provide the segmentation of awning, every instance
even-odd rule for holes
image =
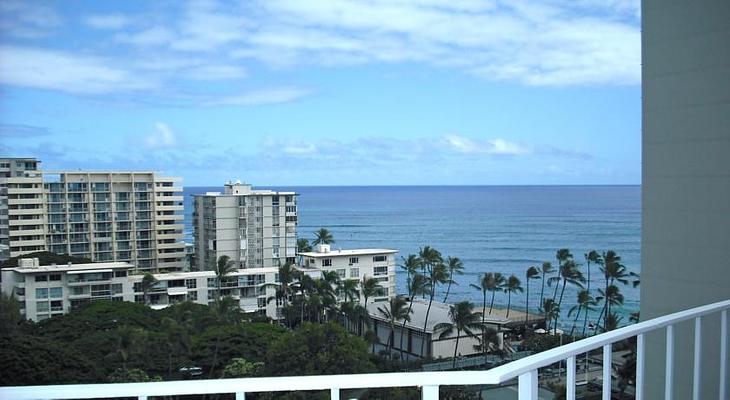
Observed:
[[[66,273],[69,274],[77,274],[96,273],[103,273],[107,272],[110,273],[114,271],[111,269],[97,269],[95,270],[84,270],[70,271]]]
[[[183,295],[187,294],[187,287],[171,287],[167,289],[167,294],[170,295]]]

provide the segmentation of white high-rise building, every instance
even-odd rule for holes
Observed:
[[[225,192],[211,192],[194,196],[194,212],[193,217],[195,244],[195,265],[198,270],[212,270],[220,256],[227,256],[241,268],[276,268],[288,261],[294,262],[296,254],[297,196],[296,192],[280,192],[268,190],[255,190],[248,184],[230,182],[225,184]]]
[[[0,261],[25,253],[45,250],[45,206],[43,198],[43,186],[41,174],[38,170],[40,162],[34,158],[0,158]]]
[[[0,260],[40,251],[50,252],[88,258],[95,262],[127,261],[142,270],[156,271],[165,270],[172,271],[182,269],[185,264],[185,245],[183,241],[183,206],[182,187],[176,185],[178,178],[161,177],[152,172],[89,172],[85,171],[61,172],[39,171],[39,160],[28,159],[0,159]]]

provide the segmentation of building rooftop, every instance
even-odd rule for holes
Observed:
[[[308,252],[300,252],[296,254],[299,255],[308,257],[319,258],[345,256],[371,255],[384,254],[394,254],[398,252],[398,250],[390,249],[380,249],[375,248],[371,249],[338,249],[319,252],[318,251]]]
[[[433,332],[435,325],[446,322],[452,322],[449,313],[451,304],[433,301],[431,307],[428,318],[428,323],[426,327],[426,332]],[[423,330],[427,308],[428,310],[428,300],[422,299],[415,299],[412,306],[411,321],[406,323],[408,327],[419,330]],[[367,305],[367,309],[371,317],[385,321],[385,319],[378,310],[378,308],[388,308],[388,302],[374,302]],[[501,316],[487,315],[485,319],[485,323],[503,325],[507,324],[510,320]],[[476,307],[474,311],[478,311]]]
[[[67,264],[40,266],[36,264],[24,265],[21,262],[18,267],[7,268],[3,268],[3,270],[9,270],[24,274],[44,272],[62,272],[85,271],[85,270],[92,271],[107,269],[130,269],[135,267],[127,262],[101,262],[99,263]],[[24,261],[28,259],[20,259]]]

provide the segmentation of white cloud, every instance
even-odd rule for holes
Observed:
[[[18,38],[29,39],[35,39],[44,37],[49,35],[62,25],[63,21],[62,17],[47,3],[22,1],[14,0],[5,0],[0,3],[0,34]]]
[[[312,143],[297,141],[298,142],[293,142],[282,145],[282,151],[287,154],[294,154],[298,155],[307,154],[312,154],[317,152],[317,147]]]
[[[133,33],[120,33],[115,36],[115,40],[119,42],[139,46],[156,46],[166,44],[173,40],[175,37],[174,33],[165,27],[158,26]]]
[[[446,135],[444,138],[448,148],[460,153],[469,154],[511,155],[525,155],[534,153],[531,149],[518,143],[512,142],[499,138],[480,141],[476,141],[466,137],[455,135]]]
[[[155,149],[160,148],[168,148],[177,146],[180,142],[168,125],[162,122],[157,122],[155,125],[155,130],[143,140],[146,147]]]
[[[256,106],[273,104],[290,102],[298,100],[310,94],[309,90],[291,87],[284,87],[282,88],[273,88],[253,91],[238,95],[221,97],[205,102],[204,105],[209,106]]]
[[[96,29],[109,30],[118,30],[123,28],[131,24],[132,19],[122,14],[115,14],[93,15],[86,18],[84,22],[89,26]]]
[[[135,75],[131,71],[114,66],[109,61],[95,57],[82,56],[64,52],[24,47],[0,46],[0,83],[8,85],[57,90],[78,94],[100,94],[112,92],[146,89],[154,87],[154,83]]]

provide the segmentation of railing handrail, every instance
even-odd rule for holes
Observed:
[[[160,396],[169,395],[290,391],[326,390],[418,386],[480,385],[494,385],[503,383],[521,375],[612,343],[688,320],[724,310],[730,309],[730,299],[663,316],[588,338],[540,353],[485,371],[414,372],[276,377],[175,381],[162,382],[31,386],[0,387],[0,399],[19,399],[53,398],[57,399]]]

